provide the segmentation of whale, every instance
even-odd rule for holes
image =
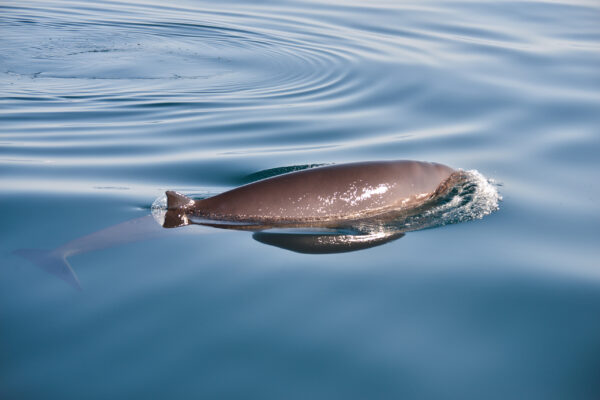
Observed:
[[[148,215],[114,225],[69,241],[53,249],[17,249],[12,254],[24,258],[81,291],[80,282],[68,260],[71,256],[134,242],[166,237],[171,228],[190,225],[189,229],[176,230],[183,234],[209,233],[211,228],[242,230],[251,231],[253,239],[263,244],[302,254],[333,254],[369,249],[401,238],[408,232],[440,226],[440,214],[430,212],[455,197],[457,189],[466,193],[474,188],[474,183],[465,172],[438,163],[400,160],[317,166],[267,177],[205,199],[193,199],[175,191],[166,191],[166,205],[155,215]]]
[[[361,162],[323,166],[279,175],[245,185],[208,198],[195,200],[175,191],[166,191],[167,211],[163,227],[176,227],[189,224],[193,218],[200,219],[207,225],[228,225],[238,229],[246,225],[250,229],[257,226],[335,226],[341,223],[415,209],[432,200],[449,189],[461,176],[460,171],[439,163],[405,160]]]

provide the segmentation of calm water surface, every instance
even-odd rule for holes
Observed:
[[[600,183],[600,5],[597,1],[363,2],[348,0],[328,2],[285,2],[101,1],[2,1],[0,9],[0,203],[3,210],[0,247],[0,399],[229,398],[590,399],[600,399]],[[479,172],[493,181],[503,199],[497,211],[480,219],[414,232],[381,246],[355,252],[324,255],[301,254],[258,242],[250,233],[193,227],[163,230],[148,217],[153,201],[169,188],[200,197],[228,190],[275,168],[281,170],[291,166],[387,159],[428,160]],[[19,256],[18,249],[53,249],[88,234],[137,218],[151,222],[152,239],[138,240],[127,224],[106,234],[114,243],[68,257],[82,290],[64,281],[66,270],[54,275]]]

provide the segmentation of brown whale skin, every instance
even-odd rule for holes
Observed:
[[[416,207],[431,199],[457,171],[445,165],[428,162],[400,160],[402,161],[389,161],[361,162],[326,166],[288,173],[248,184],[206,199],[192,200],[176,192],[171,191],[167,192],[167,209],[212,220],[273,223],[347,220],[381,214],[393,210],[399,210]]]

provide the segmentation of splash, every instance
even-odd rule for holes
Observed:
[[[499,209],[499,204],[502,199],[494,183],[475,170],[464,171],[465,179],[459,184],[454,187],[444,198],[447,202],[427,212],[427,215],[436,215],[442,225],[461,222],[477,219],[481,219],[485,216]]]
[[[461,171],[461,177],[456,184],[444,193],[427,204],[419,208],[416,213],[394,220],[393,228],[408,231],[413,231],[480,219],[498,210],[502,198],[497,189],[498,184],[488,179],[476,170]]]
[[[151,208],[151,212],[154,219],[160,226],[163,226],[167,210],[167,198],[166,194],[163,194],[157,198],[152,204]]]

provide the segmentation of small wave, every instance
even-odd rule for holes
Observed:
[[[448,191],[429,205],[427,209],[416,215],[410,216],[397,227],[410,231],[423,229],[480,219],[499,209],[499,204],[502,198],[493,181],[489,180],[476,170],[462,171],[462,179]]]

